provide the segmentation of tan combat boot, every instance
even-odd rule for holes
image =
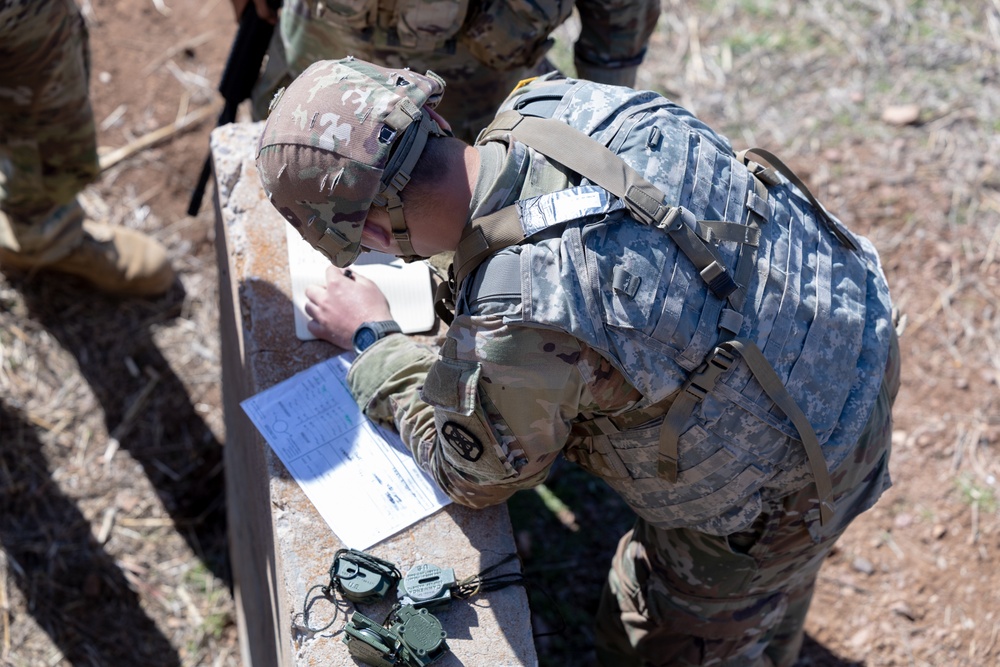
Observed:
[[[57,260],[0,249],[0,268],[8,267],[23,270],[60,272],[80,277],[104,293],[122,296],[155,296],[165,293],[174,282],[174,272],[168,261],[165,248],[154,239],[138,231],[88,220],[83,222],[83,241],[67,255]]]

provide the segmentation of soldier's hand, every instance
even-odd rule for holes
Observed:
[[[392,319],[388,303],[379,288],[370,280],[347,269],[343,270],[332,266],[326,270],[326,286],[314,285],[306,289],[305,312],[311,319],[307,326],[312,335],[344,349],[351,349],[353,335],[358,326],[365,322]]]

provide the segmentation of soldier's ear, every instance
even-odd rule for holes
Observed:
[[[373,224],[384,227],[389,227],[389,216],[385,207],[380,207],[373,204],[369,209],[368,214],[366,217],[366,224]]]

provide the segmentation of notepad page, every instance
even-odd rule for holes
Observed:
[[[426,261],[407,263],[388,254],[370,252],[361,254],[351,269],[375,282],[386,297],[393,317],[399,324],[404,334],[429,331],[435,323],[431,269]],[[310,318],[305,314],[306,288],[310,285],[326,285],[325,272],[332,264],[324,255],[308,244],[291,225],[286,225],[286,235],[293,296],[293,304],[296,336],[301,340],[312,340],[316,338],[308,331],[307,324]]]

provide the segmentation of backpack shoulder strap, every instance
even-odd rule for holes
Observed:
[[[695,233],[697,223],[691,211],[665,204],[663,193],[609,149],[582,132],[558,120],[523,116],[514,110],[500,114],[480,136],[480,142],[512,137],[553,160],[571,169],[619,198],[637,221],[662,229],[669,235],[698,270],[702,278],[715,295],[723,299],[737,290],[737,286],[731,274],[709,245]],[[504,247],[520,242],[525,236],[515,207],[508,207],[472,222],[464,232],[454,258],[453,287],[457,287],[484,257]]]
[[[804,413],[784,386],[779,377],[756,343],[746,338],[735,337],[718,345],[675,395],[662,423],[659,440],[658,474],[670,481],[677,481],[679,456],[678,447],[679,439],[696,407],[705,395],[712,391],[718,379],[733,366],[737,357],[741,357],[748,365],[753,375],[768,396],[781,410],[795,426],[804,448],[817,491],[821,524],[829,525],[835,511],[831,477],[816,434]]]

